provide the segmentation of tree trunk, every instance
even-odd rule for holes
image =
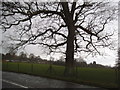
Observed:
[[[72,17],[70,21],[69,19],[67,25],[68,23],[68,35],[67,40],[66,53],[66,59],[65,66],[65,70],[64,74],[67,76],[73,76],[75,73],[75,68],[74,55],[74,43],[75,29],[74,24],[72,19]]]
[[[72,28],[72,24],[69,29],[68,28],[69,32],[67,40],[66,54],[65,70],[64,72],[65,76],[73,76],[75,72],[74,58],[74,31],[75,33],[74,25]]]
[[[71,13],[68,5],[68,2],[64,2],[62,3],[63,11],[65,16],[64,20],[67,26],[68,30],[67,42],[66,51],[66,55],[65,68],[64,75],[67,76],[73,76],[75,71],[74,60],[74,43],[75,29],[73,18],[73,14],[74,12]]]

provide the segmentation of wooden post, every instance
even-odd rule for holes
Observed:
[[[19,61],[18,63],[18,73],[19,71]]]

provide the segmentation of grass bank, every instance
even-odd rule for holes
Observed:
[[[49,66],[51,65],[45,64],[39,64],[23,63],[7,62],[3,62],[2,67],[3,71],[9,71],[21,73],[25,73],[27,74],[40,76],[45,77],[57,79],[68,81],[69,81],[73,82],[87,85],[96,86],[104,88],[117,88],[117,85],[118,87],[116,80],[117,82],[116,77],[116,73],[114,69],[102,68],[91,68],[85,67],[87,68],[82,68],[78,67],[77,69],[77,73],[76,77],[64,77],[63,72],[65,67],[63,66],[52,65],[52,71],[50,74],[49,70]]]

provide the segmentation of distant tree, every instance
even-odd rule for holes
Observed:
[[[60,59],[61,60],[54,61],[53,65],[54,64],[56,65],[60,65],[64,66],[65,64],[65,62]]]
[[[87,67],[87,63],[85,62],[78,62],[81,64],[78,66],[83,67]]]
[[[93,61],[93,64],[96,65],[96,61]]]
[[[19,57],[21,61],[25,61],[27,59],[27,55],[23,52],[20,52],[20,53]]]
[[[2,60],[5,60],[5,56],[2,52],[0,55]]]
[[[40,56],[36,56],[35,58],[35,62],[40,62],[42,59],[41,60]]]
[[[16,47],[12,45],[14,44],[10,45],[7,45],[6,49],[5,47],[7,54],[6,52],[5,58],[10,60],[14,59],[13,60],[17,59],[17,54],[16,56],[17,51],[18,50],[14,48]],[[3,45],[3,47],[4,47],[4,46]]]
[[[12,57],[10,53],[6,53],[5,58],[5,59],[12,60]]]
[[[35,55],[32,53],[30,53],[29,58],[30,62],[34,62],[35,58]]]
[[[91,63],[87,65],[89,66],[87,67],[92,67],[94,65]]]
[[[92,66],[93,67],[98,67],[98,64],[97,66],[96,61],[93,61]]]
[[[59,60],[60,61],[65,62],[65,57],[63,56],[61,56]]]

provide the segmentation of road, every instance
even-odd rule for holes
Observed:
[[[2,72],[2,88],[96,88],[98,90],[102,90],[101,88],[93,87],[85,85],[76,84],[76,83],[69,82],[58,80],[57,80],[46,78],[35,76],[24,74],[9,72]],[[103,90],[105,90],[104,88]]]

